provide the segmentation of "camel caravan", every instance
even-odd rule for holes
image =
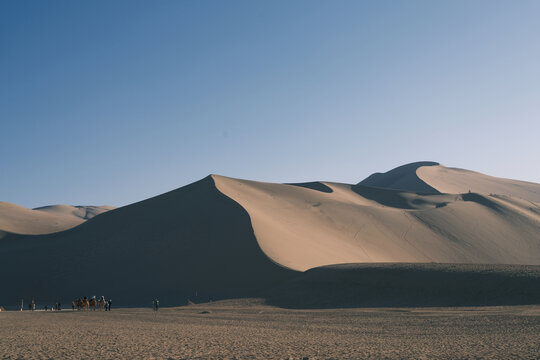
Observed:
[[[72,308],[74,311],[75,307],[79,310],[95,311],[96,309],[100,310],[111,311],[112,299],[106,300],[104,296],[98,299],[94,296],[90,299],[86,297],[76,299],[72,304]]]

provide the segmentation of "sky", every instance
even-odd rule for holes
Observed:
[[[383,172],[412,161],[431,160],[449,166],[469,169],[495,176],[540,182],[540,1],[411,1],[115,1],[47,1],[7,0],[0,3],[0,199],[30,208],[52,204],[123,206],[188,184],[211,174],[271,182],[331,181],[356,183],[374,172]]]

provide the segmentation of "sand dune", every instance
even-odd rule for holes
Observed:
[[[209,176],[202,180],[159,196],[101,214],[74,228],[54,234],[34,236],[9,235],[0,240],[0,281],[2,285],[0,304],[15,304],[21,298],[53,302],[58,298],[71,300],[75,296],[105,296],[114,298],[115,304],[130,305],[147,304],[155,295],[168,304],[185,304],[187,300],[200,301],[216,298],[250,295],[289,278],[290,272],[272,263],[260,250],[254,237],[248,215],[245,210],[216,189],[213,178]]]
[[[48,206],[32,209],[25,208],[8,202],[0,202],[0,232],[4,232],[20,234],[46,234],[65,230],[73,227],[101,213],[114,209],[114,207],[108,206],[78,206],[60,205]]]
[[[214,175],[165,194],[92,217],[93,210],[62,207],[18,211],[43,216],[89,218],[86,222],[67,230],[47,235],[26,235],[8,234],[0,240],[0,304],[14,304],[22,297],[54,302],[56,298],[69,299],[82,295],[106,295],[125,305],[143,305],[156,295],[169,304],[184,304],[189,299],[196,302],[216,298],[255,296],[298,277],[302,271],[322,266],[347,263],[440,263],[540,265],[540,208],[534,197],[539,185],[472,174],[467,178],[473,185],[473,192],[447,193],[449,186],[459,186],[461,170],[450,170],[449,185],[440,184],[442,177],[424,175],[426,167],[440,175],[442,167],[434,163],[414,163],[368,179],[356,185],[327,182],[315,182],[300,184],[276,184],[236,179]],[[2,224],[17,223],[6,216]],[[19,226],[24,229],[34,229],[26,223]],[[503,194],[489,194],[499,188]],[[414,191],[393,188],[405,187]]]
[[[540,184],[510,179],[499,178],[464,169],[446,167],[438,163],[424,161],[404,165],[391,170],[385,173],[374,173],[362,181],[358,185],[430,194],[448,193],[452,194],[472,192],[488,195],[490,194],[505,195],[540,203]]]
[[[415,193],[326,182],[322,184],[332,192],[291,185],[265,183],[214,176],[218,189],[244,207],[249,214],[258,243],[265,254],[275,262],[290,269],[302,271],[319,266],[342,263],[401,262],[483,263],[516,264],[540,264],[540,224],[539,207],[529,202],[520,202],[507,197],[492,197],[479,194],[449,194],[419,195]]]

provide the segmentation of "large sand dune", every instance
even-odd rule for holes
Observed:
[[[57,298],[68,299],[82,295],[106,295],[125,305],[145,304],[155,295],[170,304],[182,304],[188,300],[200,301],[216,298],[260,295],[299,276],[299,272],[322,266],[347,263],[441,263],[540,265],[540,206],[536,203],[539,184],[492,178],[481,174],[451,169],[447,186],[444,182],[443,167],[434,163],[413,163],[370,178],[356,185],[325,182],[297,184],[277,184],[235,179],[216,175],[162,195],[98,215],[71,229],[47,235],[24,235],[8,234],[0,240],[0,304],[14,304],[22,297],[53,301]],[[447,189],[465,182],[459,178],[465,172],[472,191],[448,193]],[[36,211],[50,214],[68,209],[56,208]],[[436,172],[434,176],[424,174],[425,169]]]
[[[540,264],[540,218],[538,205],[506,196],[492,196],[473,193],[420,195],[410,192],[326,182],[320,184],[330,191],[323,191],[314,187],[265,183],[214,176],[218,189],[244,207],[249,214],[258,243],[266,255],[277,263],[291,269],[302,271],[319,266],[342,263],[401,262],[482,263],[515,264]]]
[[[82,206],[56,205],[30,209],[7,202],[0,202],[0,232],[14,233],[19,234],[44,234],[56,232],[71,228],[99,214],[114,209],[110,206]]]
[[[246,211],[216,189],[211,176],[195,183],[150,199],[101,214],[76,227],[59,233],[35,236],[9,235],[0,240],[0,304],[15,304],[21,298],[53,302],[58,298],[71,301],[75,296],[105,295],[114,299],[116,304],[129,305],[147,304],[154,296],[159,296],[165,304],[184,304],[188,299],[195,301],[234,296],[248,296],[259,290],[265,289],[289,278],[290,272],[269,260],[259,249]]]

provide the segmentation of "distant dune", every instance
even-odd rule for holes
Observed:
[[[434,188],[443,193],[464,193],[469,191],[486,195],[489,194],[504,195],[534,202],[540,202],[540,185],[535,183],[493,177],[476,172],[468,170],[456,168],[450,168],[441,165],[437,166],[428,166],[417,168],[417,174],[420,179]]]
[[[0,232],[14,233],[19,234],[46,234],[65,230],[73,227],[101,213],[114,209],[114,207],[108,206],[80,206],[58,205],[48,206],[32,209],[25,208],[17,205],[6,202],[0,202]]]
[[[326,182],[314,182],[299,184],[276,184],[236,179],[214,175],[176,190],[130,205],[103,213],[91,208],[55,207],[31,210],[8,204],[0,215],[0,229],[9,232],[0,241],[0,304],[14,304],[19,299],[33,297],[47,301],[85,295],[108,296],[125,305],[143,305],[155,296],[172,305],[231,297],[260,296],[287,284],[304,284],[295,280],[309,269],[348,263],[433,263],[540,265],[540,184],[495,178],[465,170],[447,168],[432,161],[405,165],[383,174],[375,174],[355,185]],[[67,230],[46,235],[18,235],[13,233],[43,233],[47,222],[43,216],[73,220],[63,223]],[[431,273],[434,279],[443,279],[449,272],[428,266],[416,274]],[[43,227],[33,227],[31,221],[16,221],[12,219],[32,219],[37,213]],[[540,284],[538,275],[519,284]],[[362,276],[366,268],[356,265],[355,276]],[[471,267],[464,272],[473,273],[479,268]],[[397,279],[394,266],[391,278]],[[449,276],[464,276],[462,271]],[[320,274],[326,274],[318,270],[308,274]]]

